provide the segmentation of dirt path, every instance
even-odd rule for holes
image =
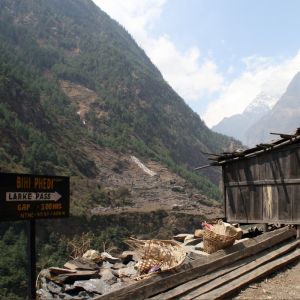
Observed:
[[[263,299],[300,299],[300,260],[298,262],[288,266],[277,272],[271,275],[265,279],[252,284],[238,294],[232,299],[250,299],[256,299],[254,300]]]

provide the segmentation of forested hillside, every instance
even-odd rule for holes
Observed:
[[[71,177],[71,219],[63,221],[53,229],[54,224],[40,222],[38,236],[38,250],[39,268],[62,261],[67,256],[67,240],[85,231],[97,231],[97,237],[93,245],[99,246],[109,238],[111,243],[119,246],[121,239],[140,230],[132,224],[136,213],[140,213],[138,220],[139,224],[146,222],[144,233],[163,236],[176,230],[174,218],[159,209],[167,209],[179,202],[189,214],[196,212],[202,218],[213,210],[220,212],[211,199],[221,199],[217,185],[220,179],[220,170],[210,169],[200,175],[194,172],[193,168],[207,163],[206,156],[200,151],[218,153],[240,145],[234,140],[209,130],[197,114],[193,112],[165,81],[158,70],[126,31],[89,0],[0,0],[0,170],[6,172],[66,175]],[[24,272],[26,266],[24,224],[5,223],[0,226],[0,248],[11,255],[0,260],[0,296],[6,299],[16,299],[24,294],[26,279]],[[139,166],[138,158],[155,171],[155,176],[145,174]],[[118,216],[125,206],[134,214],[130,215],[131,225],[126,227],[126,216]],[[182,227],[194,224],[189,216]],[[114,214],[117,221],[111,222],[108,214]],[[69,229],[62,238],[61,229]],[[180,184],[180,192],[172,187]]]
[[[167,84],[159,72],[125,30],[89,1],[78,0],[50,1],[14,1],[2,0],[0,18],[1,57],[3,78],[12,75],[12,81],[19,80],[18,87],[36,95],[30,99],[34,116],[22,121],[31,124],[31,128],[43,132],[40,134],[30,134],[38,139],[35,144],[45,143],[56,150],[45,152],[52,153],[52,169],[62,165],[72,170],[74,163],[84,164],[77,166],[84,173],[90,168],[89,175],[93,175],[92,164],[85,166],[85,162],[78,162],[79,152],[71,151],[71,157],[77,157],[71,161],[58,161],[59,152],[65,153],[69,143],[80,149],[80,145],[73,144],[71,140],[83,136],[96,143],[124,151],[132,150],[142,155],[150,156],[169,164],[185,164],[192,167],[202,164],[206,160],[201,151],[219,152],[229,147],[233,141],[210,131],[201,120]],[[76,113],[77,109],[62,92],[59,84],[59,80],[66,80],[83,86],[95,92],[98,96],[80,119]],[[21,142],[22,137],[18,132],[15,137],[17,143]],[[18,97],[21,107],[25,110],[26,103]],[[16,112],[16,106],[5,107],[11,112]],[[32,159],[38,162],[40,158],[32,153]],[[28,162],[22,165],[33,171]],[[24,112],[19,111],[18,120]],[[55,129],[60,131],[59,135],[55,135]],[[28,142],[28,135],[22,139]],[[20,153],[19,158],[24,157],[24,153]],[[2,98],[1,103],[9,101]]]

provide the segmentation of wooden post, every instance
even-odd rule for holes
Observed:
[[[225,222],[227,222],[227,199],[226,192],[225,177],[225,168],[226,167],[222,166],[222,179],[223,183],[222,181],[223,190],[224,196],[223,194],[224,200],[224,210],[225,218]]]
[[[36,286],[35,288],[36,280],[36,257],[35,236],[35,220],[34,219],[28,221],[28,255],[29,259],[28,268],[28,278],[29,282],[28,295],[30,300],[35,300],[36,298]]]

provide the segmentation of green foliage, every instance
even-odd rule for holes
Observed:
[[[37,261],[37,267],[38,273],[42,269],[47,268],[53,266],[63,266],[69,257],[69,253],[67,248],[67,244],[65,239],[63,239],[59,233],[50,231],[49,236],[45,239],[46,238],[41,239],[37,239],[38,256]]]
[[[3,160],[1,168],[7,168],[13,163],[20,164],[31,172],[54,174],[58,171],[73,174],[82,174],[91,178],[96,174],[94,163],[84,156],[78,144],[78,140],[88,140],[124,152],[131,151],[160,161],[171,167],[210,196],[218,196],[208,181],[192,174],[188,169],[202,164],[206,161],[200,151],[220,152],[234,142],[226,137],[210,131],[200,119],[166,83],[159,72],[126,31],[91,3],[83,0],[74,1],[68,0],[38,1],[24,0],[21,5],[18,0],[4,0],[0,14],[0,91],[2,96],[0,109],[2,133],[6,136],[7,145],[14,144],[14,148],[1,143]],[[76,108],[61,91],[58,83],[62,78],[95,90],[101,99],[101,108],[106,114],[107,118],[98,118],[97,109],[91,108],[86,115],[87,126],[83,126],[82,122],[76,113]],[[9,159],[11,152],[14,156]]]
[[[110,205],[110,200],[107,196],[105,192],[99,189],[93,189],[90,193],[90,199],[91,203],[101,205],[105,207]]]
[[[48,141],[46,136],[35,130],[29,130],[28,136],[28,140],[31,146],[26,152],[23,157],[23,164],[30,169],[32,173],[37,174],[53,174],[54,170],[53,165],[56,165],[58,161],[57,160],[56,152],[54,148]]]
[[[21,226],[25,224],[20,222],[10,226],[2,226],[1,230],[0,243],[0,250],[2,254],[0,262],[0,295],[1,299],[23,299],[28,285],[26,273],[27,269],[27,260],[28,262],[26,251],[26,236],[24,231]],[[3,227],[5,228],[3,231]]]
[[[157,69],[124,29],[95,6],[91,1],[75,0],[0,0],[0,170],[9,172],[16,171],[77,176],[79,185],[88,177],[95,178],[97,174],[95,163],[89,158],[84,147],[87,143],[92,145],[96,143],[124,152],[129,152],[160,161],[212,198],[219,199],[220,195],[216,187],[207,179],[192,172],[192,167],[200,165],[206,160],[200,151],[221,152],[236,142],[226,137],[210,131],[201,120],[167,84]],[[92,216],[90,225],[84,217],[74,225],[53,229],[55,222],[41,227],[38,239],[38,269],[52,265],[61,266],[69,257],[66,240],[80,235],[82,231],[93,231],[95,238],[92,246],[100,250],[108,240],[114,247],[125,248],[121,240],[132,234],[149,234],[153,236],[166,236],[162,228],[167,214],[163,211],[143,216],[119,217],[112,220],[108,218],[101,223]],[[22,299],[26,286],[26,263],[24,226],[9,224],[1,227],[0,250],[5,254],[0,261],[0,299]],[[72,213],[83,216],[96,204],[106,206],[122,206],[131,204],[124,189],[109,197],[100,187],[87,187],[83,190],[74,190],[71,205]],[[76,113],[78,108],[60,89],[60,80],[67,80],[93,90],[99,97],[86,113],[86,126]],[[99,117],[99,110],[104,113],[105,117]],[[75,233],[62,231],[76,229]]]
[[[194,187],[198,188],[200,190],[206,195],[213,199],[215,199],[221,201],[222,199],[222,195],[219,189],[219,188],[206,178],[190,170],[185,166],[181,165],[177,165],[173,162],[169,160],[164,160],[165,162],[169,167],[169,168],[194,185]]]

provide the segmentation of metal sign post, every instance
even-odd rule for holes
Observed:
[[[28,251],[29,265],[28,269],[29,287],[28,298],[36,300],[36,292],[35,288],[36,280],[36,268],[35,219],[64,218],[69,216],[69,198],[70,190],[69,177],[55,176],[3,173],[0,173],[0,221],[24,220],[28,220]]]
[[[29,264],[28,268],[29,288],[28,293],[29,299],[35,300],[36,298],[36,254],[35,233],[35,220],[28,220],[27,223],[28,231],[27,229],[28,239],[28,244],[27,246],[28,250]]]

